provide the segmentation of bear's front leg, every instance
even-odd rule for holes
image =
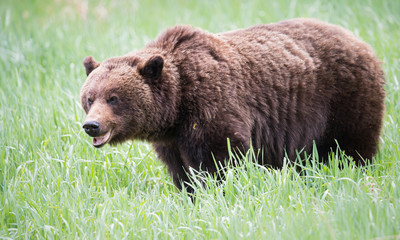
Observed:
[[[152,145],[154,146],[156,152],[162,161],[167,165],[168,171],[172,178],[175,186],[182,190],[182,186],[188,191],[186,192],[192,193],[193,189],[190,183],[190,179],[189,177],[183,161],[182,160],[179,150],[175,144],[165,143],[156,143]]]
[[[181,158],[187,169],[193,168],[196,172],[205,172],[219,179],[223,178],[224,174],[223,169],[230,164],[236,165],[236,162],[229,162],[235,160],[241,161],[239,152],[245,154],[250,148],[250,136],[249,131],[242,130],[241,132],[236,129],[242,129],[237,127],[233,128],[226,127],[225,129],[221,126],[222,131],[218,132],[214,131],[209,132],[201,130],[207,130],[207,128],[203,129],[199,128],[199,133],[190,135],[184,135],[178,139],[178,150],[179,148]],[[230,159],[230,150],[234,153],[238,153],[239,159]]]

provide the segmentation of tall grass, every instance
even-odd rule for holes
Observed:
[[[77,238],[116,239],[148,238],[153,239],[379,239],[400,239],[400,107],[399,103],[400,48],[400,1],[301,0],[263,1],[171,1],[77,1],[56,0],[52,1],[5,0],[0,2],[0,239],[73,239]],[[296,168],[287,166],[280,170],[272,170],[252,163],[251,157],[244,158],[244,165],[227,169],[225,181],[218,183],[211,177],[204,176],[207,185],[203,188],[194,183],[197,190],[195,202],[184,192],[180,192],[174,187],[168,174],[147,143],[132,141],[119,146],[94,149],[80,127],[84,117],[79,101],[79,91],[85,77],[81,61],[85,55],[91,55],[100,60],[110,56],[121,55],[140,48],[165,28],[177,24],[190,24],[215,32],[223,31],[286,19],[293,17],[313,17],[344,26],[373,46],[382,61],[387,80],[386,116],[379,152],[372,165],[360,168],[356,167],[340,151],[332,155],[332,161],[327,165],[320,165],[315,157],[300,156],[308,159],[305,164]]]

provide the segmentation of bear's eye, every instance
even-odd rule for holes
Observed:
[[[89,98],[88,101],[89,106],[91,106],[93,104],[93,100]]]
[[[108,105],[109,104],[114,105],[118,102],[118,98],[115,96],[113,96],[111,97],[107,100]]]

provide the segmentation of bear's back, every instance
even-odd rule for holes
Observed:
[[[257,148],[265,147],[264,157],[275,159],[283,159],[282,145],[284,146],[289,157],[293,158],[296,151],[306,146],[305,150],[309,152],[314,140],[322,155],[335,148],[337,143],[358,162],[361,162],[359,156],[370,159],[375,154],[382,121],[384,106],[384,77],[379,62],[370,46],[357,38],[349,31],[341,27],[311,19],[293,19],[286,21],[264,25],[257,25],[249,28],[218,34],[219,37],[231,45],[243,59],[241,65],[247,75],[245,79],[245,90],[240,95],[253,112],[253,128],[252,137],[253,145]],[[272,163],[273,166],[281,163]]]

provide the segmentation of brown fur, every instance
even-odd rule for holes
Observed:
[[[168,29],[143,49],[126,56],[111,58],[99,64],[89,57],[84,60],[88,78],[81,91],[82,104],[87,114],[86,122],[94,119],[101,124],[99,136],[113,128],[109,143],[116,143],[131,139],[140,139],[152,142],[159,156],[167,166],[177,187],[189,180],[187,173],[190,168],[201,169],[212,173],[216,171],[214,159],[224,165],[228,156],[227,137],[233,149],[248,150],[251,145],[256,149],[261,149],[262,163],[274,167],[282,167],[285,150],[290,160],[294,160],[298,150],[310,151],[314,140],[321,156],[325,158],[332,148],[336,149],[336,143],[359,164],[363,163],[362,158],[371,159],[376,152],[381,128],[384,109],[384,79],[380,64],[371,48],[348,31],[340,27],[308,19],[294,19],[272,24],[255,26],[245,29],[218,34],[213,34],[188,26],[178,26]],[[117,103],[109,100],[112,95],[117,97]],[[89,107],[88,99],[94,103]]]

